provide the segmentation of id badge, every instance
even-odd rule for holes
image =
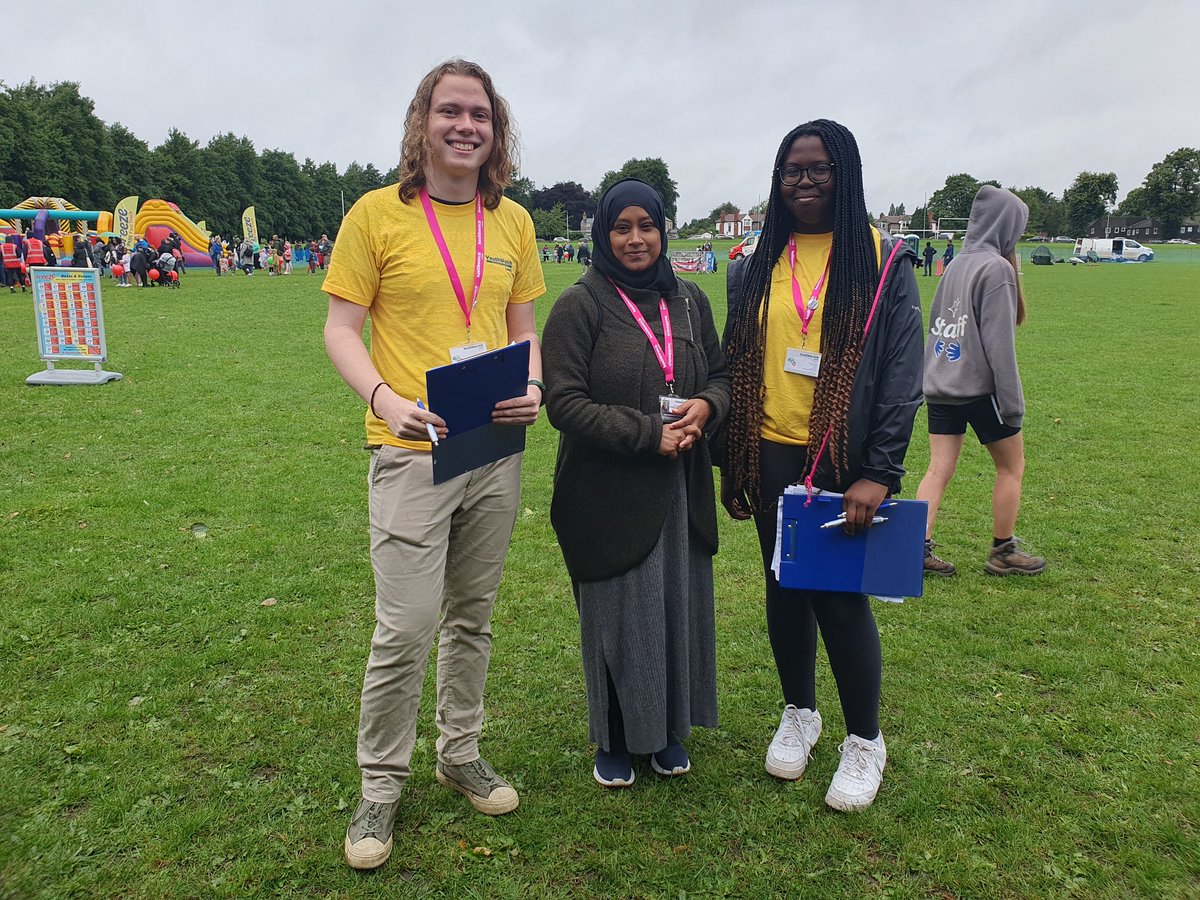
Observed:
[[[788,348],[784,368],[786,372],[813,377],[817,377],[819,373],[821,358],[820,352],[809,351],[795,348]]]
[[[451,363],[457,363],[471,358],[486,352],[488,347],[485,342],[473,342],[449,348]]]
[[[683,418],[683,415],[677,412],[679,406],[683,404],[687,398],[683,398],[675,395],[660,395],[660,414],[661,418],[664,423],[670,423],[678,421]]]

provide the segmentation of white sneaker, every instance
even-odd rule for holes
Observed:
[[[827,805],[840,811],[849,812],[865,809],[872,804],[880,788],[887,755],[882,735],[878,739],[878,743],[850,734],[839,747],[842,757],[825,798]]]
[[[768,750],[765,763],[766,771],[776,777],[787,780],[797,780],[803,775],[813,748],[820,736],[822,728],[822,719],[818,711],[801,709],[789,704],[784,710],[781,721]]]

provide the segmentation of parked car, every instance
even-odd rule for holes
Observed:
[[[1064,235],[1054,236],[1053,241],[1055,243],[1069,243],[1073,244],[1075,239]]]
[[[747,236],[730,250],[729,255],[730,260],[736,260],[744,256],[752,255],[760,236],[761,232],[755,232]]]
[[[1187,239],[1177,238],[1166,240],[1166,244],[1187,245],[1196,245],[1196,242]]]

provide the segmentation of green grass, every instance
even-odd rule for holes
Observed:
[[[667,783],[641,769],[635,789],[608,794],[592,783],[574,605],[547,516],[556,435],[543,419],[530,433],[522,507],[498,605],[483,749],[523,794],[517,813],[490,820],[435,783],[432,702],[425,703],[391,863],[375,874],[353,874],[341,862],[341,839],[359,781],[353,752],[358,695],[372,624],[361,405],[330,368],[320,342],[325,303],[316,278],[219,278],[195,271],[179,292],[108,289],[105,309],[112,368],[126,379],[103,387],[28,388],[23,378],[39,369],[29,295],[0,297],[0,898],[897,896],[902,897],[1187,897],[1200,895],[1198,667],[1200,548],[1196,458],[1199,248],[1158,247],[1150,266],[1025,267],[1029,323],[1019,334],[1029,466],[1020,532],[1051,564],[1040,579],[988,579],[979,571],[989,540],[990,461],[970,440],[939,519],[939,541],[961,573],[901,606],[877,605],[885,662],[882,718],[891,758],[875,807],[852,817],[829,812],[822,802],[843,724],[827,667],[817,673],[827,732],[802,783],[775,782],[761,768],[781,702],[762,615],[762,589],[752,529],[725,520],[716,564],[721,727],[694,734],[692,776]],[[549,263],[539,321],[579,267]],[[928,459],[922,412],[909,458],[910,497]],[[723,319],[725,249],[719,275],[698,277]],[[919,278],[927,304],[936,279]]]

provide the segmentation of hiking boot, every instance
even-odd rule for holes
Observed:
[[[944,577],[953,576],[956,572],[955,565],[936,556],[932,551],[937,545],[933,540],[925,540],[923,574]]]
[[[670,777],[687,774],[690,770],[690,760],[685,747],[676,739],[672,738],[664,749],[658,751],[651,755],[651,767],[657,774]]]
[[[392,835],[398,802],[384,803],[370,801],[364,798],[360,802],[348,827],[344,844],[345,859],[352,868],[361,870],[374,869],[384,864],[389,857],[393,847]]]
[[[991,549],[984,567],[985,573],[998,576],[1013,575],[1037,575],[1046,568],[1045,558],[1029,555],[1017,547],[1021,540],[1015,537],[1004,543]]]
[[[803,775],[809,760],[813,747],[819,738],[822,730],[822,719],[818,711],[801,709],[789,704],[784,710],[781,721],[767,752],[765,764],[766,771],[775,777],[787,780],[797,780]]]
[[[850,734],[838,748],[842,755],[824,801],[832,808],[846,813],[868,808],[874,801],[882,782],[882,772],[886,763],[887,755],[882,736],[875,741],[870,741]]]
[[[606,751],[597,746],[593,776],[596,782],[607,788],[622,788],[631,786],[635,780],[635,775],[632,764],[631,755],[625,751]]]
[[[519,804],[518,794],[504,779],[497,775],[491,765],[481,758],[464,764],[453,765],[438,761],[436,769],[436,777],[438,782],[465,795],[476,810],[487,815],[501,815],[516,809]]]

